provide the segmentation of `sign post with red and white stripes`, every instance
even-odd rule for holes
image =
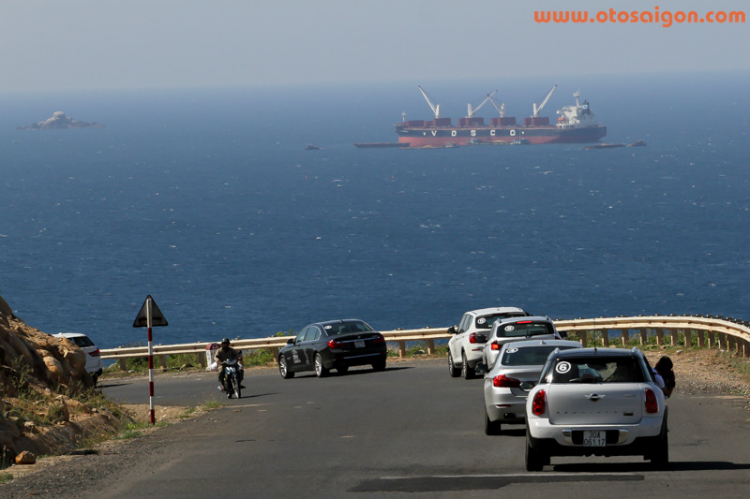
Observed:
[[[155,425],[154,394],[154,380],[153,357],[153,342],[152,327],[168,326],[168,323],[151,296],[152,295],[148,295],[139,313],[134,322],[133,327],[147,327],[148,355],[149,377],[149,395],[150,423]]]

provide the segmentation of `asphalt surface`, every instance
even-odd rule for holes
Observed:
[[[230,401],[220,396],[214,372],[156,378],[156,404],[196,405],[213,398],[227,404],[201,417],[158,430],[143,447],[143,456],[97,483],[95,489],[80,491],[82,497],[235,497],[371,497],[497,497],[499,492],[510,497],[744,497],[750,489],[750,415],[740,397],[695,397],[677,392],[669,401],[671,470],[653,472],[649,463],[637,457],[609,458],[552,458],[552,464],[538,474],[524,471],[525,431],[522,426],[505,426],[503,435],[490,437],[483,434],[483,381],[448,377],[447,360],[393,363],[383,372],[360,369],[322,379],[307,375],[284,381],[274,370],[257,371],[246,376],[243,399]],[[148,403],[147,381],[143,379],[104,382],[104,391],[110,398],[133,403]]]

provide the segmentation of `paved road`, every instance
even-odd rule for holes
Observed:
[[[639,458],[555,458],[543,473],[524,472],[524,427],[505,426],[508,430],[498,437],[486,437],[482,430],[482,380],[450,379],[443,362],[392,363],[387,371],[353,370],[347,375],[321,379],[306,375],[285,381],[274,371],[267,370],[247,376],[245,397],[197,419],[162,429],[150,437],[158,440],[136,465],[130,466],[90,497],[230,497],[240,490],[240,496],[267,497],[403,497],[404,492],[416,497],[497,497],[498,492],[519,497],[579,498],[584,497],[744,497],[750,489],[750,417],[741,398],[702,398],[677,393],[669,402],[672,470],[657,472]],[[156,379],[157,404],[196,404],[210,398],[220,400],[214,373]],[[112,398],[138,403],[147,403],[147,383],[143,381],[108,382],[105,391]]]

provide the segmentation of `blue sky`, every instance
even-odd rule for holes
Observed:
[[[293,85],[326,82],[419,81],[540,76],[742,70],[750,70],[750,24],[713,24],[661,26],[626,24],[544,25],[534,23],[534,10],[652,10],[658,5],[661,11],[750,10],[747,0],[428,0],[202,0],[4,0],[0,5],[0,60],[3,66],[0,92],[135,88],[204,87],[259,85]]]

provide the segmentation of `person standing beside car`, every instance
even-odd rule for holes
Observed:
[[[214,359],[218,366],[218,379],[221,389],[224,390],[224,383],[225,369],[222,362],[231,361],[237,361],[238,365],[238,380],[242,388],[246,388],[242,384],[244,373],[241,362],[241,357],[238,351],[231,347],[229,338],[223,338],[220,349],[218,349],[214,355]]]
[[[654,369],[662,378],[665,386],[661,388],[668,399],[671,395],[673,390],[676,385],[676,379],[673,370],[673,363],[668,356],[662,356],[655,365]]]

